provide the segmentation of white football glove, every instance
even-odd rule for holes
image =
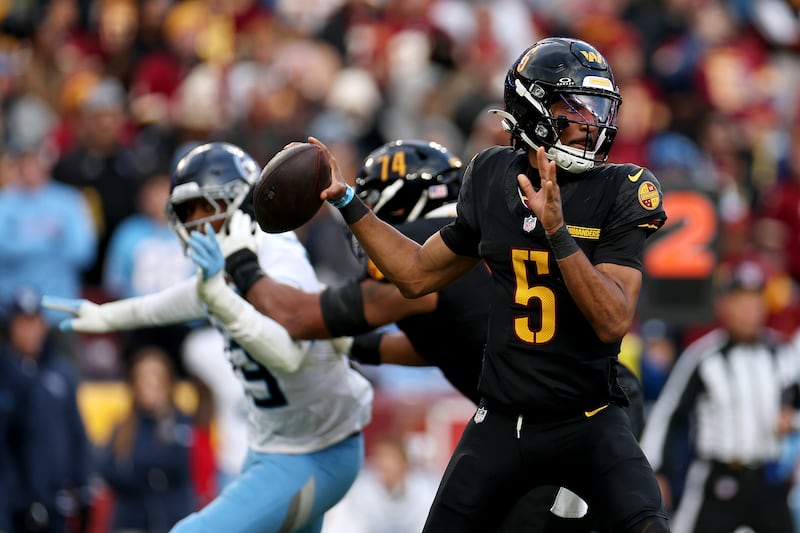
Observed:
[[[353,337],[348,336],[346,337],[337,337],[331,339],[331,343],[338,354],[343,355],[349,355],[353,344]]]
[[[237,209],[228,222],[227,227],[222,229],[216,236],[224,257],[227,258],[236,251],[246,248],[257,254],[256,234],[258,230],[258,226],[247,213]]]
[[[113,330],[113,326],[108,321],[105,313],[101,310],[99,305],[85,299],[75,299],[44,296],[42,300],[43,307],[54,310],[67,312],[77,317],[63,320],[58,324],[61,331],[75,331],[87,333],[105,333]]]
[[[47,296],[43,297],[42,304],[45,308],[67,312],[76,317],[62,320],[58,327],[63,331],[76,331],[84,333],[104,333],[123,330],[183,323],[200,318],[205,317],[205,309],[197,294],[195,278],[189,278],[173,285],[159,292],[142,296],[118,300],[99,305],[85,299],[77,299]]]

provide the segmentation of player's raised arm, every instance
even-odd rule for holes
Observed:
[[[321,147],[327,156],[331,167],[332,176],[331,185],[321,193],[321,198],[328,201],[337,208],[367,254],[375,263],[384,275],[396,285],[406,297],[418,297],[437,290],[465,273],[475,265],[475,259],[457,255],[446,245],[438,233],[434,234],[421,246],[373,214],[370,210],[355,194],[352,188],[345,183],[335,159],[324,144],[310,136],[309,141]]]
[[[599,338],[606,342],[615,342],[621,339],[629,330],[633,321],[642,281],[641,272],[634,268],[608,263],[593,265],[569,233],[563,217],[560,192],[556,179],[556,163],[547,159],[545,148],[540,147],[531,156],[531,165],[538,169],[541,180],[541,188],[536,191],[523,173],[518,178],[520,188],[524,195],[526,204],[538,217],[543,226],[570,294],[592,326]]]

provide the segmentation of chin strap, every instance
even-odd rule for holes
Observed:
[[[594,167],[595,162],[591,159],[570,153],[575,149],[564,146],[558,140],[554,146],[547,151],[548,159],[555,161],[558,166],[564,170],[574,174],[579,174],[587,171]],[[594,155],[594,152],[586,152],[587,155]]]
[[[555,162],[557,166],[566,171],[576,174],[582,173],[594,167],[594,161],[570,153],[573,149],[562,145],[558,140],[555,145],[547,149],[546,154],[548,159]],[[499,115],[503,119],[501,123],[504,131],[523,140],[524,142],[537,151],[539,147],[519,125],[517,120],[509,113],[503,110],[495,109],[489,109],[488,113]]]

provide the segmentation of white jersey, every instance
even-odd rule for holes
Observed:
[[[226,352],[248,398],[249,408],[249,446],[253,451],[271,453],[309,453],[323,449],[363,429],[370,420],[373,392],[370,383],[350,365],[347,357],[337,353],[329,340],[298,341],[306,355],[299,369],[291,373],[275,371],[255,361],[221,328],[227,339]],[[278,234],[259,234],[259,260],[263,271],[276,280],[310,292],[320,291],[320,285],[303,246],[293,232]]]

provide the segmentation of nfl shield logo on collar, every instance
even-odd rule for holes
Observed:
[[[474,421],[476,424],[481,423],[485,419],[487,412],[486,407],[485,409],[482,405],[477,410],[474,416]]]
[[[528,233],[532,231],[536,226],[537,218],[532,215],[527,215],[523,221],[522,229]]]

